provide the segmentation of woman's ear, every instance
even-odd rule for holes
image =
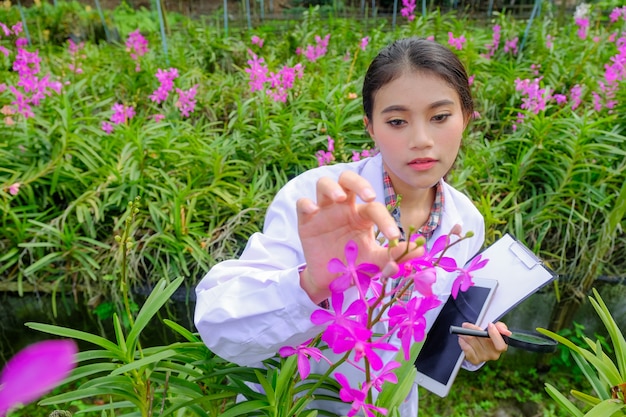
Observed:
[[[369,120],[367,116],[364,116],[363,119],[365,127],[368,133],[372,139],[372,140],[376,141],[375,140],[373,132],[372,124]]]

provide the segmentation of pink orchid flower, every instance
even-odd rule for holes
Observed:
[[[75,366],[77,349],[75,342],[71,340],[48,340],[30,345],[13,356],[5,366],[0,375],[0,417],[4,417],[9,410],[19,404],[27,404],[39,398],[50,391],[69,375],[71,371]]]

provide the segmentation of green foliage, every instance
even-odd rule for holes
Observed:
[[[546,390],[562,408],[566,409],[573,417],[584,416],[591,417],[622,416],[626,415],[626,399],[624,395],[626,376],[626,339],[597,291],[594,289],[593,295],[588,298],[607,330],[612,343],[613,358],[603,348],[603,341],[599,339],[595,340],[585,337],[584,341],[588,348],[581,347],[570,340],[546,329],[537,329],[542,333],[554,338],[569,349],[576,363],[583,373],[591,386],[595,395],[591,395],[577,390],[571,390],[570,394],[584,405],[578,407],[566,396],[549,383],[546,384]]]
[[[79,386],[72,390],[41,400],[40,405],[53,405],[91,398],[102,398],[102,404],[82,408],[79,413],[108,412],[126,410],[132,415],[148,416],[155,415],[165,416],[178,415],[177,410],[184,409],[191,415],[208,417],[218,415],[226,402],[231,401],[234,394],[221,384],[227,372],[233,369],[235,365],[225,363],[211,353],[197,336],[177,324],[167,320],[164,323],[177,333],[183,341],[164,346],[142,348],[139,340],[142,332],[183,281],[182,277],[170,282],[160,280],[132,322],[128,331],[124,331],[117,315],[113,316],[116,338],[114,342],[97,335],[58,326],[36,323],[27,323],[28,327],[57,336],[73,338],[96,346],[96,349],[81,351],[77,357],[78,365],[64,383],[69,384],[81,382]]]

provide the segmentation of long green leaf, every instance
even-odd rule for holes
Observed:
[[[588,417],[611,417],[624,416],[626,413],[626,405],[622,401],[614,400],[605,400],[594,407],[583,416]]]
[[[160,309],[170,298],[183,281],[185,277],[180,277],[169,283],[163,279],[157,284],[143,305],[136,318],[133,326],[127,337],[126,348],[127,346],[127,351],[134,351],[134,347],[138,340],[139,335],[149,322],[156,314]]]
[[[545,388],[548,394],[564,409],[573,417],[583,417],[583,412],[581,411],[567,398],[553,386],[550,384],[546,383]]]
[[[600,399],[603,400],[609,398],[609,394],[607,389],[607,385],[600,380],[597,376],[592,368],[589,364],[581,355],[574,351],[570,351],[570,352],[576,363],[583,373]]]
[[[127,373],[134,370],[140,369],[144,367],[158,362],[176,355],[176,351],[169,349],[158,353],[145,357],[141,359],[132,361],[129,363],[116,369],[116,370],[111,373],[111,375],[119,375]]]
[[[85,332],[53,325],[30,322],[26,322],[24,326],[40,331],[58,336],[67,337],[85,341],[99,346],[114,354],[119,360],[124,360],[125,355],[117,345],[102,337]]]
[[[590,297],[590,301],[599,316],[604,324],[608,332],[612,342],[619,371],[622,377],[622,381],[626,381],[626,340],[619,327],[611,315],[606,305],[595,288],[594,287],[593,292],[595,298]]]
[[[253,400],[239,403],[220,414],[220,417],[229,417],[244,416],[250,413],[261,410],[267,410],[271,408],[271,406],[267,401]]]

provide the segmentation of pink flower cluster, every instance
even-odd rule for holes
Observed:
[[[484,45],[487,47],[487,52],[480,55],[485,58],[489,59],[493,57],[495,53],[498,49],[501,41],[501,26],[497,24],[493,26],[493,34],[492,41],[488,44]],[[518,54],[518,44],[520,38],[516,37],[510,40],[505,40],[504,47],[504,53],[510,53],[514,55]]]
[[[463,34],[459,38],[455,38],[453,33],[452,32],[448,32],[448,44],[458,50],[462,50],[463,46],[467,41]]]
[[[521,80],[519,78],[515,80],[516,87],[516,91],[520,91],[522,95],[522,103],[520,107],[533,113],[538,114],[545,110],[547,103],[553,101],[558,105],[563,105],[567,103],[568,99],[567,95],[559,93],[551,94],[549,89],[540,87],[540,83],[544,77],[537,77],[532,80],[528,79]],[[582,102],[582,86],[577,84],[569,90],[569,100],[572,111],[580,106]],[[513,125],[513,130],[517,130],[517,125],[523,123],[525,116],[523,113],[518,113],[516,122]],[[534,68],[540,68],[539,64]]]
[[[587,32],[590,22],[589,23],[589,18],[585,17],[580,17],[582,18],[577,18],[575,19],[575,23],[578,27],[579,28],[577,32],[578,37],[583,40],[587,38]]]
[[[334,148],[334,139],[328,135],[327,139],[328,141],[327,151],[318,150],[315,155],[318,161],[318,165],[321,166],[330,164],[334,159],[333,153],[335,149]]]
[[[619,103],[615,99],[620,87],[620,83],[626,79],[626,33],[625,33],[615,42],[618,50],[617,54],[610,58],[610,64],[605,64],[604,80],[599,82],[600,93],[594,92],[592,94],[594,98],[594,107],[596,111],[600,111],[604,107],[611,110]]]
[[[488,49],[487,53],[482,55],[484,57],[488,59],[492,57],[495,53],[497,50],[499,46],[501,35],[501,26],[497,24],[493,26],[493,35],[491,43],[485,45]]]
[[[322,150],[318,150],[315,154],[319,166],[329,165],[336,159],[334,155],[335,148],[334,145],[334,139],[328,135],[327,139],[328,143],[327,147],[327,151]],[[352,151],[352,161],[358,161],[362,159],[368,157],[373,156],[377,153],[375,150],[365,149],[361,151]]]
[[[1,38],[3,34],[6,37],[10,37],[13,35],[17,36],[23,31],[23,27],[21,22],[17,23],[10,28],[6,25],[0,21],[0,30],[1,28],[0,37]],[[7,57],[10,55],[10,50],[0,44],[0,52]]]
[[[169,96],[169,92],[173,89],[174,85],[173,81],[179,76],[177,68],[172,68],[165,70],[159,68],[155,76],[160,83],[159,87],[149,96],[150,100],[158,104],[166,100]]]
[[[402,0],[402,4],[403,6],[401,9],[401,15],[406,18],[410,21],[412,21],[416,18],[414,13],[416,6],[416,0]]]
[[[144,55],[148,52],[148,43],[147,39],[142,36],[139,29],[135,31],[130,33],[125,43],[127,52],[129,52],[132,59],[136,61],[136,66],[135,71],[139,72],[140,70],[139,58]]]
[[[349,241],[345,247],[345,262],[337,258],[331,259],[327,269],[338,276],[329,286],[331,292],[330,309],[317,309],[311,316],[311,322],[318,326],[325,326],[320,339],[326,345],[317,345],[309,341],[297,347],[283,347],[278,351],[282,357],[297,355],[298,373],[301,380],[305,380],[310,374],[310,358],[318,362],[322,359],[332,363],[322,352],[323,347],[329,349],[336,355],[343,355],[345,362],[364,373],[364,381],[353,386],[343,373],[335,371],[334,376],[341,387],[339,395],[343,401],[352,404],[347,416],[351,417],[359,413],[373,417],[375,412],[386,415],[388,411],[368,402],[368,398],[373,398],[372,390],[381,391],[384,382],[397,383],[397,377],[392,371],[401,365],[395,360],[384,360],[382,352],[397,351],[401,345],[405,360],[409,360],[412,344],[424,340],[426,329],[425,313],[442,304],[432,290],[438,268],[458,275],[452,287],[452,295],[455,299],[460,291],[465,291],[473,285],[472,274],[486,265],[487,260],[477,257],[467,268],[457,267],[455,259],[443,256],[447,248],[462,238],[451,233],[436,240],[431,249],[418,258],[399,264],[399,272],[389,278],[384,278],[378,266],[370,263],[357,264],[358,248],[355,242]],[[376,334],[372,329],[381,321],[387,322],[388,328],[385,334]],[[356,300],[348,302],[345,291],[351,291],[349,298]],[[395,337],[397,344],[389,343]],[[389,280],[393,280],[393,285],[387,285]],[[418,239],[416,234],[411,241]]]
[[[177,68],[170,68],[166,70],[158,69],[156,76],[160,84],[158,88],[149,96],[150,100],[158,104],[162,103],[169,97],[169,93],[174,89],[174,81],[179,75]],[[189,117],[190,113],[194,112],[196,104],[195,95],[196,97],[198,85],[196,85],[186,91],[176,87],[177,98],[175,102],[175,107],[178,108],[183,117]],[[157,114],[152,117],[157,122],[163,119],[165,116],[161,114]]]
[[[111,115],[110,120],[113,124],[103,121],[101,125],[102,130],[108,134],[112,133],[114,129],[114,125],[125,124],[131,119],[135,116],[135,109],[131,106],[127,106],[120,103],[115,103],[112,107],[113,114]]]
[[[41,69],[40,64],[41,60],[37,51],[31,53],[24,48],[27,42],[25,38],[17,38],[15,42],[17,52],[13,63],[12,68],[18,75],[18,80],[16,85],[8,85],[4,83],[0,83],[0,93],[8,89],[13,94],[14,99],[11,103],[11,107],[3,112],[5,115],[20,114],[25,118],[33,117],[34,113],[31,106],[39,106],[44,98],[52,95],[52,92],[60,93],[62,85],[59,81],[52,81],[49,74],[40,78],[39,73]],[[10,30],[5,24],[0,24],[0,28],[5,36],[18,35],[22,32],[22,24],[16,24]],[[9,49],[3,48],[2,52],[8,57],[10,53]],[[13,124],[13,119],[9,117],[4,120],[9,124]]]
[[[245,68],[245,72],[249,74],[249,84],[251,92],[260,91],[265,91],[275,101],[284,103],[287,99],[288,90],[292,89],[295,83],[296,78],[302,78],[303,74],[303,68],[302,64],[298,63],[294,67],[284,66],[276,73],[270,71],[263,58],[258,57],[253,51],[249,50],[247,52],[253,57],[247,61],[249,68]],[[269,84],[268,88],[265,84]]]
[[[195,95],[196,97],[198,85],[195,85],[186,91],[179,88],[175,89],[178,95],[175,105],[179,110],[183,117],[189,117],[190,113],[194,112],[196,104]]]
[[[617,7],[613,9],[609,16],[611,24],[612,23],[614,23],[618,21],[621,16],[625,21],[626,19],[626,6],[622,6],[621,8]]]
[[[251,38],[251,42],[253,45],[257,45],[260,48],[262,48],[264,43],[264,39],[261,38],[256,35],[253,35]]]
[[[82,74],[83,70],[81,66],[82,62],[87,56],[80,52],[84,49],[85,43],[81,42],[77,44],[70,38],[68,41],[68,49],[70,56],[70,62],[67,67],[73,72],[77,74]]]
[[[299,48],[297,48],[296,53],[298,55],[303,53],[306,58],[311,62],[314,62],[318,59],[323,56],[327,53],[327,49],[330,37],[330,34],[327,34],[323,39],[318,35],[315,36],[315,45],[307,45],[304,50],[304,52]]]
[[[519,38],[515,37],[514,39],[508,40],[505,41],[504,52],[506,53],[510,53],[514,55],[517,55],[518,51],[518,42]]]

